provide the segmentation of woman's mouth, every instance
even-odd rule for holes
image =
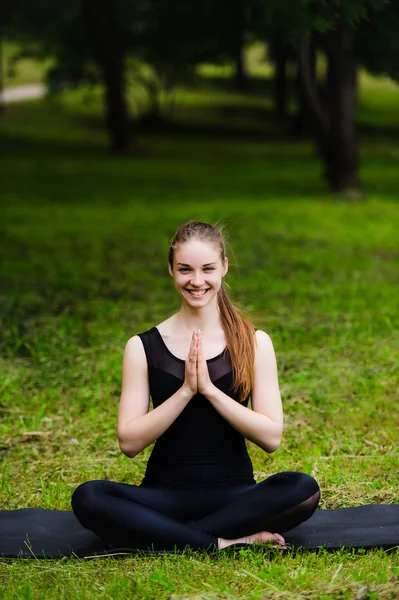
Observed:
[[[201,290],[192,290],[187,288],[183,288],[190,294],[191,297],[196,298],[200,298],[204,296],[208,292],[210,288],[205,289]]]

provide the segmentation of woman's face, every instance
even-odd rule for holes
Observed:
[[[169,267],[169,272],[173,278],[177,292],[191,307],[202,307],[208,304],[212,299],[216,297],[222,283],[222,279],[228,271],[228,262],[227,257],[222,265],[220,250],[217,244],[209,242],[205,242],[194,240],[180,245],[175,249],[173,270]]]

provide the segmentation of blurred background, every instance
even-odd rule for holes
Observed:
[[[139,483],[149,450],[131,462],[119,453],[115,431],[123,349],[128,338],[161,322],[180,308],[167,269],[168,240],[187,217],[226,222],[233,300],[246,309],[256,325],[271,334],[276,350],[287,423],[282,448],[270,457],[251,445],[257,478],[279,470],[303,470],[315,476],[321,484],[323,508],[397,500],[398,276],[399,118],[399,3],[382,0],[332,1],[245,0],[186,2],[179,0],[71,0],[66,2],[3,0],[0,18],[0,207],[1,290],[0,301],[2,506],[68,508],[71,491],[82,480],[98,477]]]

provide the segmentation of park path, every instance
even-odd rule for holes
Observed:
[[[40,98],[45,95],[46,91],[46,86],[43,84],[32,84],[28,85],[23,85],[12,88],[6,89],[0,94],[0,102],[6,103],[17,102],[23,100]]]

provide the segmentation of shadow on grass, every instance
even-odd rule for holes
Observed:
[[[206,89],[220,91],[224,91],[230,93],[234,93],[252,97],[256,96],[268,99],[272,99],[275,87],[274,82],[272,78],[267,79],[263,77],[259,77],[253,76],[247,80],[246,89],[239,89],[233,77],[200,77],[200,76],[195,79],[196,88]],[[288,86],[293,87],[295,80],[292,78],[288,78]]]
[[[9,158],[13,156],[17,156],[21,158],[25,157],[34,159],[40,156],[54,157],[85,156],[105,156],[111,154],[107,145],[100,145],[97,141],[83,140],[52,139],[43,137],[37,138],[19,133],[14,135],[0,134],[0,135],[0,158],[3,156]]]
[[[107,128],[99,106],[89,100],[78,105],[61,96],[51,96],[40,101],[18,106],[9,107],[0,124],[0,154],[26,154],[51,152],[61,156],[71,153],[92,154],[96,155],[110,152]],[[233,104],[227,101],[220,103],[216,102],[209,106],[200,104],[188,105],[183,103],[176,105],[169,118],[160,118],[143,115],[130,123],[132,142],[132,154],[140,153],[136,137],[149,136],[208,139],[244,142],[282,142],[286,140],[293,141],[291,121],[277,117],[274,112],[265,106],[240,104],[240,98],[254,99],[254,94],[247,94],[233,99]],[[208,87],[231,90],[231,81],[219,80],[203,83],[201,87]]]
[[[358,133],[366,138],[370,138],[371,140],[375,138],[380,140],[387,139],[392,140],[399,141],[399,128],[395,127],[387,126],[383,125],[363,124],[358,125]]]
[[[242,108],[226,105],[210,109],[202,107],[200,119],[195,113],[189,118],[182,120],[160,118],[156,115],[145,115],[135,123],[135,129],[139,134],[163,136],[194,137],[200,139],[231,140],[235,141],[268,143],[289,141],[293,142],[297,140],[292,136],[292,127],[289,121],[277,117],[272,111],[255,107],[246,107]]]
[[[265,127],[257,129],[246,129],[227,124],[196,122],[192,121],[182,122],[170,120],[146,117],[131,123],[132,141],[131,156],[144,155],[152,156],[148,149],[144,152],[143,143],[146,137],[156,137],[173,140],[177,138],[190,138],[198,140],[231,141],[239,143],[281,143],[285,141],[295,143],[296,139],[289,137],[289,127],[284,123],[273,131],[265,131]],[[5,132],[0,133],[0,156],[20,155],[19,156],[55,155],[59,156],[82,155],[103,156],[115,154],[111,151],[103,123],[98,119],[83,118],[75,119],[80,127],[80,131],[85,133],[80,139],[65,139],[44,135],[37,137],[20,131],[12,134]],[[104,140],[98,141],[98,135],[92,135],[101,133]]]

